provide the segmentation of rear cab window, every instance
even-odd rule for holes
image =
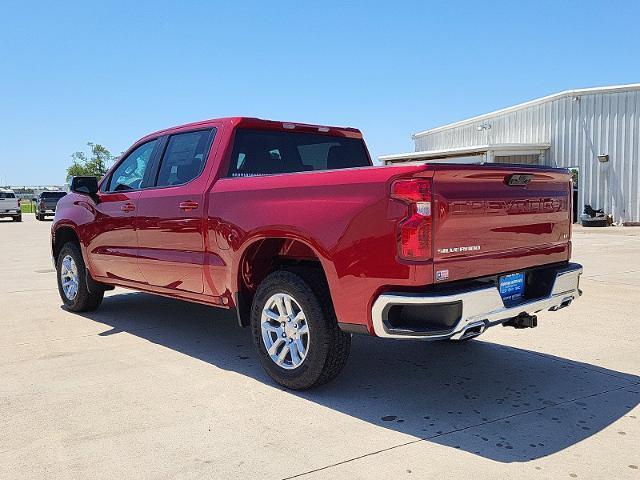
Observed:
[[[46,199],[59,199],[65,196],[67,192],[45,192],[41,194],[41,198]]]
[[[309,171],[330,170],[369,166],[371,163],[362,139],[310,133],[245,129],[239,128],[235,132],[234,146],[227,177],[245,177]]]
[[[12,199],[16,198],[15,194],[11,192],[0,192],[0,199]]]

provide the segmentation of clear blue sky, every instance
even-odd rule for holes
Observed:
[[[374,156],[412,150],[411,133],[570,88],[640,82],[640,1],[516,1],[360,2],[254,1],[235,2],[109,2],[2,2],[0,17],[0,184],[63,183],[71,152],[82,149],[87,141],[101,143],[117,154],[146,133],[172,125],[219,116],[246,115],[273,119],[360,127]]]

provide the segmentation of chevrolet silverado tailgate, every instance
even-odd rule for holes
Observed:
[[[571,178],[567,170],[542,167],[507,166],[496,164],[484,165],[436,165],[433,183],[434,197],[434,233],[433,237],[434,279],[438,282],[465,279],[520,270],[539,265],[567,261],[570,255],[570,230],[571,226],[570,207]]]

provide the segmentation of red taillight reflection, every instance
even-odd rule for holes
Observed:
[[[431,184],[430,180],[424,179],[410,179],[406,180],[398,180],[393,183],[391,197],[411,203],[431,200]]]
[[[406,259],[419,260],[427,259],[431,257],[431,220],[415,213],[413,216],[400,224],[400,239],[399,252],[401,257]]]
[[[409,203],[409,216],[398,224],[399,234],[398,253],[401,258],[411,260],[425,260],[432,257],[432,244],[431,233],[432,229],[431,216],[431,181],[426,179],[407,179],[394,182],[392,188],[391,197]]]

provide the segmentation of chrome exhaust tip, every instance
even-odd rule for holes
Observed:
[[[479,322],[475,322],[467,325],[463,330],[455,334],[450,337],[451,340],[461,340],[469,338],[476,337],[482,334],[487,328],[488,321],[484,320]]]

